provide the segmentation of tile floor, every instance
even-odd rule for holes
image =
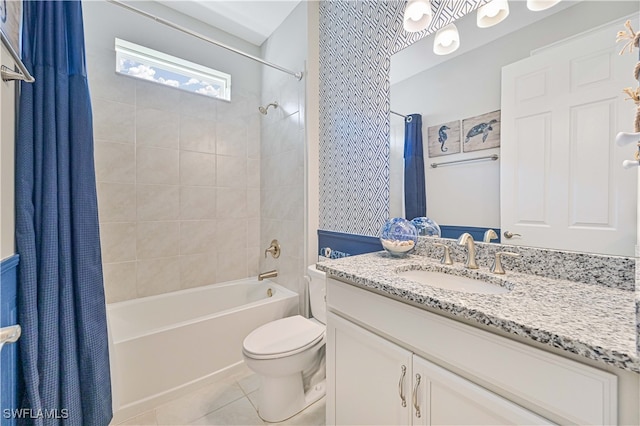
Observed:
[[[259,384],[259,377],[245,367],[243,371],[219,382],[215,383],[175,400],[171,401],[133,418],[121,423],[122,426],[145,425],[243,425],[249,426],[271,424],[261,420],[257,413],[257,391]],[[284,425],[297,425],[320,426],[325,425],[325,397],[299,414],[279,424]]]

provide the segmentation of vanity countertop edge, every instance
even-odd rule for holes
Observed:
[[[327,277],[368,289],[431,311],[476,324],[483,328],[494,329],[608,365],[640,374],[640,359],[638,355],[636,337],[636,292],[622,289],[526,274],[511,271],[499,278],[484,269],[471,271],[458,264],[445,267],[433,258],[413,254],[402,258],[392,257],[384,251],[318,262],[317,268],[327,273]],[[437,288],[415,282],[397,275],[397,270],[416,269],[446,269],[448,273],[479,278],[489,281],[503,279],[511,288],[509,292],[501,294],[475,294]]]

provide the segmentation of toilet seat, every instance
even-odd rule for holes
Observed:
[[[324,337],[325,331],[325,327],[299,315],[284,318],[266,324],[252,331],[245,339],[243,343],[243,351],[246,356],[255,359],[269,359],[286,357],[302,352],[320,342]]]

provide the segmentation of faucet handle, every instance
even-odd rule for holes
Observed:
[[[442,257],[440,263],[447,265],[451,265],[454,263],[453,262],[450,255],[450,250],[449,246],[446,245],[441,243],[434,243],[435,246],[444,248],[443,256]]]
[[[280,256],[281,250],[279,242],[275,239],[273,241],[272,239],[270,246],[265,251],[265,258],[267,258],[267,254],[269,253],[271,254],[273,258],[277,258]]]
[[[497,274],[505,274],[505,271],[502,265],[501,258],[501,256],[519,257],[520,255],[518,253],[506,252],[496,252],[494,261],[493,262],[490,268],[490,272]]]

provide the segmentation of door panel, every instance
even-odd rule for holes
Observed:
[[[537,115],[519,118],[515,123],[518,144],[516,156],[518,167],[514,170],[516,175],[515,181],[517,193],[527,194],[527,196],[514,198],[517,202],[516,211],[520,223],[543,226],[549,226],[547,211],[549,204],[548,196],[549,190],[548,178],[540,179],[536,178],[540,170],[548,170],[551,144],[550,130],[551,126],[551,117],[549,113],[543,113]]]
[[[615,167],[619,168],[621,164],[612,164],[616,148],[615,144],[607,144],[601,142],[609,140],[609,135],[616,133],[615,126],[615,107],[616,99],[612,98],[581,105],[572,106],[570,112],[570,150],[571,166],[569,172],[569,227],[576,229],[580,227],[589,228],[607,228],[611,230],[615,229],[616,206],[614,177]]]
[[[629,76],[635,65],[634,55],[619,56],[613,35],[622,26],[620,22],[541,50],[528,58],[502,68],[501,229],[522,235],[505,241],[510,244],[629,256],[633,256],[635,248],[637,183],[636,172],[621,168],[622,161],[631,157],[632,150],[617,147],[613,142],[618,131],[632,131],[635,105],[624,100],[621,89],[629,85]]]

